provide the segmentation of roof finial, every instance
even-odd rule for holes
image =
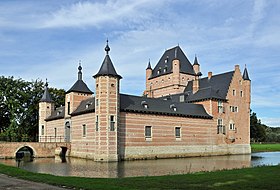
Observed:
[[[82,71],[81,60],[79,60],[79,64],[78,69],[79,70],[78,73],[78,80],[82,80]]]
[[[45,87],[48,87],[48,82],[46,77]]]
[[[108,44],[108,37],[106,41],[107,43],[105,49],[107,56],[109,54],[110,48]]]
[[[150,61],[150,57],[149,60],[148,64],[147,69],[152,69],[151,66]]]
[[[177,58],[177,46],[175,49],[175,58]]]

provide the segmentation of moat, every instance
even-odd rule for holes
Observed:
[[[250,155],[240,155],[222,156],[202,157],[171,159],[145,160],[131,161],[105,163],[95,162],[91,160],[72,158],[67,158],[62,162],[61,157],[51,158],[37,158],[30,162],[20,162],[20,168],[33,172],[54,174],[52,175],[67,176],[92,177],[112,178],[121,177],[144,176],[154,176],[178,174],[183,174],[202,171],[210,171],[249,167],[254,167],[264,165],[276,165],[280,164],[280,152],[263,152],[261,153],[253,153]],[[17,164],[15,160],[11,159],[9,160],[0,160],[0,162],[9,165],[16,166]]]

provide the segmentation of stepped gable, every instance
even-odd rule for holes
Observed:
[[[190,74],[191,75],[195,75],[192,64],[190,62],[180,47],[181,46],[176,46],[176,47],[166,50],[155,67],[152,71],[152,75],[151,75],[150,79],[153,78],[167,74],[169,74],[173,72],[172,67],[172,62],[174,59],[178,59],[180,62],[180,73]],[[164,69],[166,69],[166,72],[163,72]],[[159,69],[161,72],[158,74]]]

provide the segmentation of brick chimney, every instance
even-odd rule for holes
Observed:
[[[199,89],[199,77],[197,76],[195,76],[195,79],[193,81],[193,94],[197,92]]]
[[[208,80],[210,80],[212,76],[212,72],[208,72]]]

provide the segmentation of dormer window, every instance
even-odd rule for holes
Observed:
[[[164,62],[167,63],[169,58],[169,56],[167,56]]]
[[[87,110],[91,104],[92,106],[92,102],[87,102],[85,107],[86,107]]]
[[[157,72],[157,74],[160,74],[161,72],[161,68],[160,66]]]
[[[167,71],[167,65],[165,65],[163,72],[166,73]]]
[[[175,104],[171,104],[170,107],[170,109],[174,110],[172,111],[177,111],[177,106],[176,108]]]
[[[148,105],[146,101],[142,101],[141,104],[143,107],[143,108],[148,109]]]
[[[61,113],[61,111],[57,111],[57,115],[58,117]]]

